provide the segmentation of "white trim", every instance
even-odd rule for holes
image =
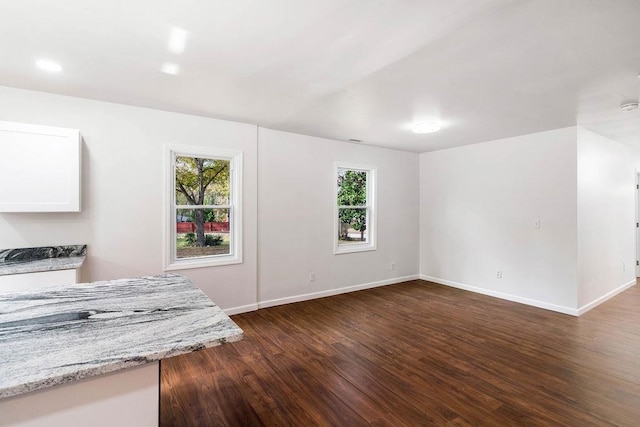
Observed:
[[[228,315],[232,315],[244,313],[275,306],[325,297],[404,282],[418,279],[473,292],[503,299],[574,316],[579,316],[616,295],[633,286],[637,282],[634,280],[629,282],[577,310],[529,299],[487,290],[425,275],[411,275],[402,277],[329,290],[270,300],[260,302],[226,309],[222,310]]]
[[[536,307],[557,312],[574,316],[578,316],[579,312],[577,309],[553,304],[545,302],[503,293],[486,289],[460,283],[421,274],[420,279],[431,282],[481,294],[506,300]]]
[[[236,150],[217,149],[212,147],[183,145],[164,144],[164,183],[165,189],[163,202],[164,206],[164,252],[163,256],[164,262],[164,271],[170,271],[235,264],[243,263],[242,234],[242,222],[243,218],[242,207],[243,175],[243,152]],[[174,169],[173,164],[176,156],[203,157],[229,160],[231,169],[230,174],[230,186],[231,190],[230,201],[232,206],[229,217],[231,238],[229,255],[220,255],[179,260],[174,260],[175,244],[173,229],[175,225],[174,189]]]
[[[634,192],[634,202],[635,215],[636,223],[640,223],[640,211],[639,207],[640,199],[640,171],[637,167],[635,170],[635,179],[636,189]],[[640,277],[640,266],[638,260],[640,260],[640,230],[637,226],[634,228],[635,240],[635,257],[634,261],[636,262],[635,267],[635,273],[636,277]]]
[[[230,255],[213,255],[211,256],[205,256],[201,257],[187,258],[165,266],[163,270],[167,272],[174,271],[180,271],[190,269],[210,267],[238,264],[242,263],[241,259],[236,259]]]
[[[334,183],[334,191],[333,195],[334,213],[333,229],[334,251],[335,255],[377,250],[377,166],[357,164],[344,162],[335,162],[333,175]],[[367,220],[367,226],[368,240],[366,243],[340,244],[338,238],[337,231],[340,225],[339,218],[339,212],[340,206],[337,205],[338,189],[337,183],[338,169],[346,169],[367,172],[367,203],[366,207],[368,211]]]
[[[226,314],[230,316],[232,315],[244,313],[258,310],[258,304],[256,303],[252,303],[254,304],[251,304],[224,309],[223,310]]]
[[[177,205],[176,204],[175,209],[231,209],[233,205]]]
[[[601,304],[620,293],[630,288],[636,284],[636,279],[630,281],[600,297],[578,309],[578,315],[581,315]]]
[[[373,282],[322,291],[304,294],[288,297],[258,302],[258,308],[261,309],[286,304],[298,302],[325,297],[357,291],[377,287],[395,284],[408,281],[420,279],[418,275],[411,275],[400,277]]]

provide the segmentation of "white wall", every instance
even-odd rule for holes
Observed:
[[[418,277],[418,154],[370,147],[259,128],[258,148],[259,166],[259,241],[258,245],[259,263],[259,300],[265,306],[283,302],[336,293],[337,289],[359,285],[387,283]],[[377,166],[378,174],[378,242],[376,251],[335,255],[333,251],[334,221],[334,165],[338,161]],[[308,279],[310,271],[316,273],[316,281],[310,284]],[[394,272],[389,268],[392,262],[398,267]]]
[[[420,271],[423,278],[488,294],[564,312],[575,312],[577,305],[577,193],[576,127],[572,127],[428,153],[420,154]],[[503,270],[503,279],[496,278],[497,269]],[[541,224],[540,230],[533,227],[538,219]]]
[[[640,163],[637,151],[582,128],[578,128],[577,156],[578,160],[578,269],[579,290],[578,306],[584,311],[603,299],[635,283],[636,238],[635,233],[636,193],[635,189],[637,168]]]
[[[81,278],[84,282],[162,273],[163,228],[163,143],[213,146],[244,151],[244,264],[182,271],[223,308],[238,312],[266,306],[409,279],[420,273],[426,279],[564,312],[576,313],[590,308],[634,282],[635,173],[640,164],[637,151],[580,128],[561,129],[419,155],[264,129],[251,125],[50,94],[0,87],[0,120],[81,129],[84,138],[82,213],[0,214],[0,248],[88,243],[90,253]],[[378,166],[378,251],[333,255],[333,173],[336,160]],[[316,272],[316,282],[308,283],[308,272]],[[503,270],[503,279],[495,278],[497,269]],[[538,219],[542,228],[533,228]]]
[[[258,167],[257,127],[252,125],[4,87],[0,87],[0,120],[80,129],[83,136],[83,209],[81,213],[0,214],[0,248],[87,243],[88,257],[80,279],[92,281],[163,273],[163,143],[199,145],[243,150],[244,154],[244,262],[240,265],[182,270],[220,306],[233,312],[255,309],[259,300],[268,305],[344,291],[346,287],[365,287],[418,277],[418,155],[414,154],[260,129],[260,163]],[[378,165],[378,250],[374,252],[339,255],[333,255],[333,167],[336,160]],[[258,237],[258,169],[260,173],[261,231]],[[316,282],[308,285],[309,271],[316,272]],[[258,278],[258,240],[260,244],[260,273]],[[389,267],[391,261],[398,266],[394,272]]]
[[[89,256],[82,275],[83,282],[163,273],[163,259],[163,144],[167,143],[211,146],[242,150],[244,154],[244,263],[240,265],[184,270],[184,274],[189,277],[223,308],[256,304],[257,176],[256,126],[148,109],[29,91],[0,87],[0,120],[80,129],[84,138],[83,169],[83,208],[82,213],[0,214],[0,248],[87,243]]]

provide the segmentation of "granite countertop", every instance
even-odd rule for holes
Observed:
[[[185,277],[174,274],[55,287],[0,294],[0,398],[7,397],[114,371],[242,339],[242,330],[198,288]]]
[[[66,246],[45,247],[10,249],[0,250],[0,276],[4,275],[29,273],[80,268],[86,257],[87,249],[87,245],[68,245]]]

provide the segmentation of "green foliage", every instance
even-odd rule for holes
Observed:
[[[177,205],[224,205],[229,203],[230,189],[230,160],[179,156],[175,159],[175,179],[176,201]],[[206,246],[204,223],[215,219],[215,213],[211,210],[204,212],[201,208],[192,211],[189,216],[196,226],[195,241],[195,246]]]
[[[206,234],[205,239],[205,246],[217,246],[222,244],[224,239],[221,235]]]
[[[219,246],[225,243],[223,235],[211,234],[205,234],[204,243],[203,245],[198,245],[196,235],[195,233],[185,233],[182,237],[178,237],[177,244],[179,248],[191,247],[206,246]]]
[[[339,206],[352,206],[355,208],[339,208],[339,215],[340,223],[349,225],[346,227],[341,227],[340,236],[343,240],[348,240],[346,228],[350,227],[361,232],[362,236],[366,228],[366,224],[367,209],[362,208],[358,209],[354,207],[362,207],[367,205],[367,171],[339,170],[337,183],[338,187],[338,193],[337,202]]]
[[[182,205],[206,205],[227,204],[230,192],[229,184],[230,160],[201,158],[193,157],[179,156],[176,158],[175,171],[175,181],[177,204]]]
[[[367,193],[366,189],[367,181],[367,171],[340,170],[338,177],[338,205],[351,206],[364,206],[367,202]]]
[[[204,217],[204,222],[225,222],[229,220],[229,209],[203,209]],[[195,210],[189,209],[191,210],[179,209],[178,214],[186,219],[186,221],[192,222],[196,222],[196,217]]]
[[[186,233],[184,237],[184,240],[187,245],[191,246],[196,242],[196,238],[195,233],[191,232],[190,233]]]

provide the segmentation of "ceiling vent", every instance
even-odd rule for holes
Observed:
[[[632,111],[638,109],[639,104],[637,103],[639,102],[631,102],[623,104],[620,107],[620,109],[627,112]]]

